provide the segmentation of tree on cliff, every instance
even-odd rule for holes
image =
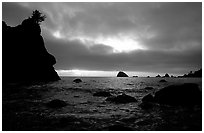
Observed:
[[[30,19],[32,19],[35,23],[39,24],[43,21],[45,20],[46,16],[41,13],[40,11],[36,10],[35,11],[34,10]]]
[[[54,56],[49,53],[48,52],[46,48],[44,43],[43,36],[41,36],[41,31],[40,22],[44,21],[45,19],[45,15],[44,15],[37,10],[33,11],[32,16],[27,18],[28,19],[23,20],[23,22],[15,27],[13,27],[7,26],[6,22],[2,22],[2,46],[4,50],[3,55],[3,66],[4,74],[3,72],[4,81],[5,83],[14,82],[19,82],[48,81],[53,81],[60,80],[60,78],[56,72],[53,66],[56,62],[56,60]]]

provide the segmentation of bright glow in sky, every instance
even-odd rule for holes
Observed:
[[[112,52],[117,53],[124,52],[128,52],[140,49],[141,51],[141,49],[144,50],[145,48],[145,47],[140,45],[134,40],[129,37],[111,37],[107,38],[100,38],[95,41],[100,44],[100,43],[108,46],[110,46],[115,50]]]
[[[73,37],[71,38],[61,34],[62,33],[58,30],[52,33],[52,34],[55,38],[59,39],[70,40],[80,40],[84,45],[91,46],[94,44],[94,45],[101,44],[112,47],[113,49],[113,53],[130,52],[136,50],[145,50],[148,49],[144,46],[140,45],[139,44],[135,39],[130,36],[120,36],[102,37],[100,36],[96,38],[85,37],[81,36],[77,37]]]
[[[74,69],[72,70],[56,70],[60,77],[61,76],[71,76],[76,77],[74,76],[79,77],[116,77],[116,76],[118,72],[119,71],[101,71],[85,70]],[[149,76],[154,77],[159,74],[157,73],[149,72],[141,72],[129,71],[125,71],[129,76],[130,77],[134,76],[145,77]],[[182,74],[171,74],[175,76],[177,76]],[[159,73],[162,76],[166,74],[164,73]]]

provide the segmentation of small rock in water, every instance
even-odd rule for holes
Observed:
[[[127,85],[134,85],[134,83],[127,83]]]
[[[137,100],[135,98],[125,94],[120,95],[107,98],[106,101],[108,101],[120,104],[120,103],[124,103],[137,102]]]
[[[167,81],[163,79],[158,82],[167,82]]]
[[[73,82],[78,83],[82,82],[82,80],[80,79],[74,79]]]
[[[153,90],[155,88],[151,87],[146,87],[143,89],[148,90]]]
[[[94,96],[103,97],[107,97],[112,96],[110,92],[102,91],[101,92],[97,92],[92,95]]]
[[[47,106],[51,108],[60,108],[65,106],[68,104],[66,102],[58,99],[55,99],[45,104],[47,105]]]

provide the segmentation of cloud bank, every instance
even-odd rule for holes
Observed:
[[[55,68],[63,70],[78,69],[89,70],[112,71],[118,70],[162,73],[166,72],[171,73],[184,73],[201,68],[202,64],[202,3],[168,3],[137,3],[118,3],[3,3],[2,6],[3,11],[2,14],[3,19],[14,25],[20,21],[20,19],[30,14],[32,10],[37,9],[46,14],[47,18],[42,24],[43,34],[48,51],[55,55],[57,62]],[[11,10],[16,13],[15,17],[11,14]]]

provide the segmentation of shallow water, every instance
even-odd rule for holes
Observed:
[[[45,84],[39,84],[23,86],[15,84],[12,84],[3,89],[3,130],[140,130],[144,131],[167,130],[201,130],[202,126],[202,109],[196,106],[193,108],[176,107],[156,105],[150,109],[142,109],[139,105],[143,97],[149,93],[153,93],[166,86],[174,84],[187,83],[194,83],[198,84],[200,89],[202,88],[202,78],[165,78],[167,82],[163,83],[158,82],[163,78],[114,78],[84,77],[80,78],[84,82],[78,83],[73,83],[73,80],[77,77],[62,77],[62,80]],[[135,97],[139,102],[123,104],[116,104],[105,101],[106,97],[99,97],[93,96],[94,93],[103,90],[111,92],[114,96],[123,93]],[[46,106],[46,103],[54,99],[59,99],[65,101],[68,105],[64,107],[57,109],[50,108]],[[150,86],[154,88],[153,90],[147,90],[143,88]]]

